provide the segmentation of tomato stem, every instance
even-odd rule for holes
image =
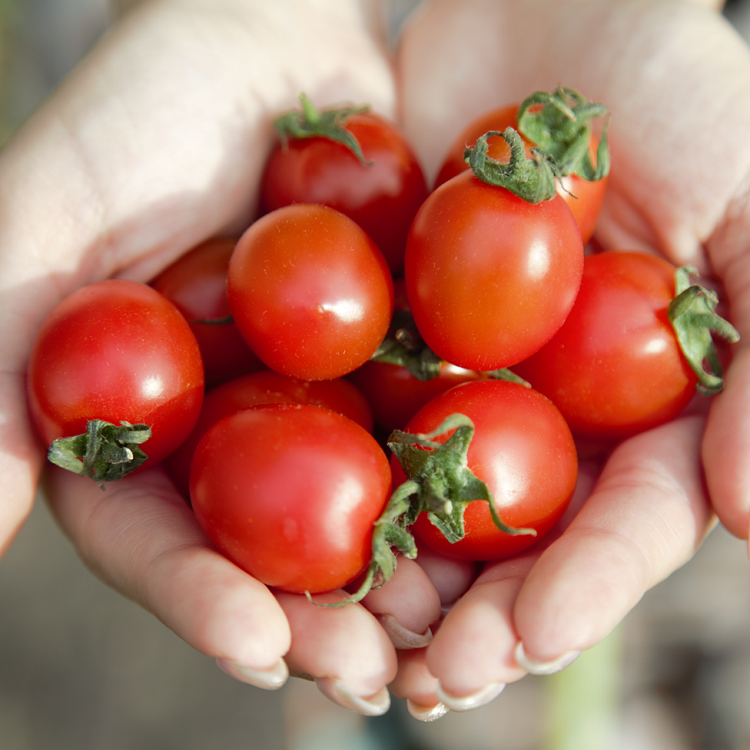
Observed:
[[[698,380],[696,387],[699,392],[705,395],[715,395],[723,390],[723,368],[716,349],[712,334],[714,333],[729,343],[736,343],[740,337],[738,332],[730,323],[715,312],[718,302],[716,293],[691,282],[691,277],[699,275],[697,269],[691,266],[687,266],[677,269],[675,275],[675,297],[668,307],[668,316],[686,360],[697,376]]]
[[[101,420],[90,420],[87,424],[87,431],[83,434],[54,440],[48,450],[48,461],[74,473],[91,478],[101,487],[103,482],[117,481],[130,473],[143,464],[148,457],[139,446],[147,441],[152,434],[149,426],[142,424],[135,425],[122,421],[119,426]]]
[[[351,116],[369,111],[369,105],[318,110],[307,95],[300,93],[301,110],[293,110],[281,115],[274,120],[274,127],[280,139],[283,148],[287,148],[290,140],[320,137],[341,143],[351,151],[363,165],[370,166],[374,162],[366,160],[358,140],[345,126],[346,122]]]
[[[593,121],[606,115],[608,110],[604,105],[589,101],[575,89],[559,87],[552,93],[541,91],[534,92],[521,103],[517,113],[518,131],[552,157],[563,176],[575,174],[588,181],[597,181],[609,174],[610,160],[607,131],[608,119],[604,122],[596,154],[596,164],[592,163],[590,150],[593,131]]]

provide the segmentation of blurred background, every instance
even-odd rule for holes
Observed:
[[[84,568],[66,539],[61,535],[43,502],[39,502],[7,555],[0,562],[0,750],[339,750],[453,750],[457,748],[527,750],[750,750],[750,572],[746,546],[718,527],[691,562],[650,593],[602,645],[583,655],[569,670],[550,678],[527,678],[511,686],[492,705],[468,714],[451,714],[428,726],[412,720],[398,699],[385,717],[367,721],[326,701],[311,684],[294,679],[279,692],[270,693],[236,682],[221,672],[212,660],[193,651],[151,616],[104,586]],[[110,0],[0,0],[0,144],[4,143],[40,101],[56,85],[106,28],[112,17]],[[734,1],[724,11],[745,37],[750,39],[750,2]],[[391,21],[395,28],[415,3],[392,0]]]

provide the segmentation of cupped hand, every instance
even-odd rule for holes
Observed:
[[[29,510],[45,455],[32,432],[25,411],[24,370],[35,332],[50,309],[78,286],[114,276],[147,281],[180,254],[212,235],[241,232],[253,218],[260,172],[272,142],[271,117],[296,105],[301,90],[321,105],[369,102],[376,111],[393,116],[396,92],[374,5],[367,2],[323,0],[285,4],[231,0],[152,0],[130,10],[10,142],[0,156],[0,306],[2,310],[0,408],[4,428],[0,451],[3,502],[0,506],[0,550],[7,545]],[[53,512],[87,564],[106,581],[147,608],[195,648],[218,659],[221,667],[237,678],[267,688],[279,687],[291,672],[313,678],[331,699],[365,713],[381,713],[389,706],[386,686],[396,673],[396,653],[389,634],[423,636],[439,612],[439,598],[420,569],[405,564],[398,578],[409,577],[411,590],[424,592],[423,605],[406,610],[382,591],[372,613],[359,604],[339,609],[315,608],[302,597],[271,592],[216,553],[162,469],[157,467],[100,489],[93,482],[50,468],[45,486]]]
[[[746,540],[750,523],[750,389],[750,240],[747,192],[750,181],[750,147],[739,135],[750,116],[750,50],[709,3],[533,0],[521,3],[468,0],[459,4],[434,0],[413,17],[402,38],[398,71],[404,125],[430,176],[434,176],[451,141],[466,123],[489,109],[522,100],[531,91],[566,85],[609,107],[612,165],[607,196],[595,238],[603,249],[659,252],[677,265],[691,264],[724,288],[732,321],[742,336],[728,370],[724,393],[692,414],[622,443],[603,464],[583,462],[576,501],[557,534],[518,558],[487,565],[475,583],[451,609],[428,648],[403,655],[393,692],[408,699],[415,717],[431,720],[447,709],[468,710],[492,700],[504,686],[531,671],[541,675],[559,669],[606,636],[644,593],[692,557],[718,516],[731,533]]]

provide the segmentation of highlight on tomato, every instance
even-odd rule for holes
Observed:
[[[467,125],[452,143],[435,180],[435,188],[470,167],[465,158],[465,149],[475,145],[480,136],[489,131],[504,132],[508,126],[518,131],[530,156],[532,147],[538,146],[555,158],[561,174],[557,189],[570,208],[581,231],[584,244],[592,237],[605,196],[610,165],[606,123],[600,136],[596,134],[593,127],[596,120],[606,115],[607,109],[603,105],[589,101],[574,89],[560,87],[553,92],[534,92],[521,103],[501,107],[485,113]],[[494,136],[488,139],[488,155],[498,161],[507,162],[510,155],[509,147],[502,137]]]
[[[339,212],[326,206],[309,204],[293,204],[268,214],[252,224],[239,240],[229,264],[227,288],[230,311],[241,333],[251,348],[268,367],[288,376],[304,380],[332,379],[349,373],[369,359],[386,336],[393,311],[393,283],[387,264],[375,244],[356,223]]]
[[[274,123],[280,140],[269,157],[261,181],[261,209],[268,212],[293,203],[318,203],[334,208],[354,220],[370,236],[381,251],[394,275],[402,269],[406,239],[413,217],[428,193],[425,177],[413,150],[397,126],[365,106],[317,110],[309,98],[301,94],[301,109],[282,114]]]
[[[722,390],[722,367],[711,333],[731,343],[739,339],[736,330],[716,313],[717,296],[692,281],[696,270],[689,267],[679,269],[661,257],[641,252],[607,251],[585,257],[582,283],[574,307],[562,327],[542,349],[513,369],[556,404],[576,435],[601,438],[622,438],[665,423],[678,415],[698,391],[709,395]]]
[[[405,276],[409,304],[417,329],[430,349],[441,359],[466,369],[483,371],[507,368],[531,355],[551,338],[564,321],[575,300],[583,267],[583,245],[577,223],[565,202],[557,195],[555,163],[540,152],[534,151],[532,158],[527,157],[522,140],[512,128],[501,133],[511,147],[511,159],[506,165],[487,157],[487,139],[496,133],[491,131],[482,136],[469,154],[472,169],[449,180],[431,194],[417,213],[407,241]]]
[[[149,284],[174,304],[187,320],[198,342],[203,360],[207,388],[235,377],[261,369],[263,364],[243,339],[231,317],[227,300],[226,288],[229,260],[237,242],[237,238],[212,238],[191,249],[159,274]]]
[[[306,404],[329,409],[347,417],[371,433],[373,429],[373,418],[370,406],[366,398],[353,384],[342,378],[322,381],[301,381],[266,369],[224,382],[206,393],[198,420],[189,437],[165,461],[166,468],[185,497],[189,494],[190,467],[196,447],[210,427],[224,417],[247,408],[268,404],[287,403]]]
[[[335,412],[312,405],[278,404],[250,408],[230,415],[213,425],[200,441],[194,456],[190,480],[190,495],[197,520],[220,551],[241,568],[265,584],[293,593],[319,593],[337,589],[356,579],[372,562],[373,527],[388,499],[391,487],[391,473],[387,456],[372,436],[357,423]]]
[[[49,448],[48,458],[54,463],[100,482],[117,480],[146,463],[148,467],[162,460],[180,445],[193,429],[201,408],[204,389],[203,368],[199,348],[191,329],[176,307],[146,284],[121,279],[98,282],[79,289],[61,301],[49,314],[36,336],[28,366],[28,400],[30,413],[40,438]]]
[[[422,543],[440,554],[466,560],[484,561],[504,558],[523,551],[543,538],[557,523],[570,501],[577,480],[578,462],[573,438],[564,418],[549,399],[532,389],[511,381],[485,380],[459,384],[431,401],[412,418],[403,431],[393,432],[388,443],[393,453],[394,498],[403,495],[412,498],[405,516],[409,531]]]

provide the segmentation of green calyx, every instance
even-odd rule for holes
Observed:
[[[574,89],[559,87],[552,93],[539,91],[532,94],[521,103],[517,115],[519,132],[553,158],[562,176],[575,174],[589,181],[598,181],[609,173],[610,161],[607,132],[608,120],[604,123],[596,154],[596,164],[592,164],[590,148],[594,120],[607,114],[607,109],[604,105],[591,102]]]
[[[148,457],[139,446],[144,443],[151,437],[151,429],[147,425],[124,422],[116,425],[100,420],[92,420],[87,423],[86,433],[53,441],[48,450],[48,461],[74,473],[91,478],[101,486],[103,482],[117,481],[130,473],[143,464]]]
[[[365,159],[360,144],[353,134],[345,128],[345,123],[352,115],[359,114],[369,111],[369,106],[336,108],[319,111],[304,93],[300,93],[299,98],[302,110],[294,110],[277,117],[274,121],[274,127],[278,134],[284,149],[290,140],[317,137],[322,137],[342,144],[350,150],[364,166],[368,166],[374,163]]]
[[[427,381],[437,377],[440,373],[442,360],[427,346],[419,333],[410,312],[405,310],[395,310],[388,334],[371,358],[374,361],[383,362],[404,367],[413,375],[421,381]]]
[[[500,531],[513,535],[537,534],[533,529],[516,528],[506,525],[500,518],[493,495],[487,484],[478,478],[468,467],[467,453],[476,428],[470,418],[462,414],[452,414],[435,431],[422,435],[416,435],[396,430],[389,436],[388,445],[398,460],[409,481],[403,485],[410,494],[409,508],[405,511],[404,522],[407,526],[415,521],[419,513],[426,512],[429,519],[452,544],[464,538],[464,510],[469,503],[478,500],[486,501],[495,524]],[[435,442],[434,438],[452,431],[452,435],[443,443]]]
[[[675,276],[675,296],[668,308],[668,316],[686,360],[698,377],[697,391],[705,395],[715,395],[723,389],[723,368],[719,358],[713,338],[714,333],[729,343],[739,342],[739,333],[730,323],[715,312],[718,302],[718,296],[713,292],[691,282],[691,276],[699,276],[697,271],[692,265],[677,269]]]
[[[489,131],[480,137],[474,146],[467,147],[464,153],[464,159],[469,165],[474,175],[487,184],[505,188],[528,203],[537,204],[555,197],[557,193],[556,181],[561,175],[555,161],[549,154],[538,148],[531,148],[531,157],[526,157],[526,148],[524,142],[516,130],[508,126],[505,131]],[[488,156],[488,137],[499,136],[505,140],[510,149],[510,157],[508,162],[501,162]]]

